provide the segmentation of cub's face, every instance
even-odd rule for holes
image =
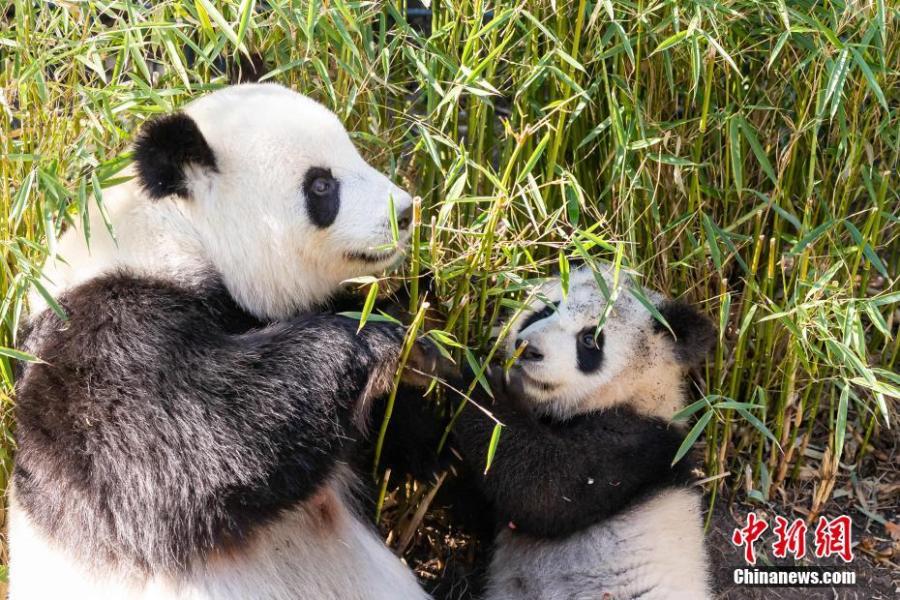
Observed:
[[[628,402],[649,415],[668,416],[679,408],[682,398],[682,381],[685,369],[703,358],[714,340],[714,333],[708,320],[686,305],[671,302],[656,292],[640,290],[627,272],[621,271],[616,283],[612,270],[604,266],[596,275],[586,266],[571,272],[568,293],[564,298],[559,280],[549,281],[541,287],[528,307],[513,324],[507,344],[509,354],[525,347],[510,373],[542,412],[563,417]],[[641,299],[656,306],[675,332],[676,337],[656,320]],[[606,284],[602,289],[596,278],[601,278]]]
[[[363,160],[335,115],[313,100],[275,84],[233,86],[214,92],[191,103],[182,111],[147,124],[134,147],[138,173],[147,194],[159,201],[177,201],[197,231],[208,258],[238,302],[259,317],[282,318],[329,296],[344,279],[376,272],[396,262],[407,239],[412,206],[411,197]],[[395,235],[392,226],[392,211],[398,227]]]

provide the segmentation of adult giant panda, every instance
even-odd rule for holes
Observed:
[[[357,321],[312,310],[349,278],[378,271],[393,263],[408,235],[411,198],[361,159],[340,121],[320,104],[282,87],[270,84],[229,87],[196,100],[180,112],[148,122],[134,144],[136,178],[103,193],[116,239],[106,235],[100,214],[92,214],[90,247],[81,228],[73,228],[60,239],[60,259],[45,265],[45,286],[65,312],[65,319],[35,295],[22,347],[44,361],[26,365],[17,384],[17,446],[10,513],[10,597],[14,599],[425,599],[414,577],[354,511],[350,491],[354,481],[345,459],[365,427],[368,400],[390,388],[402,344],[402,330],[383,323],[369,323],[357,334]],[[411,356],[420,369],[431,355],[417,346]],[[390,206],[395,209],[401,240],[393,239]]]
[[[686,487],[691,478],[689,460],[668,468],[684,436],[671,420],[685,402],[684,371],[704,358],[715,338],[711,323],[689,306],[667,300],[656,292],[640,290],[624,271],[617,276],[603,265],[597,272],[585,266],[571,273],[567,295],[558,280],[548,282],[511,328],[508,351],[525,346],[507,380],[494,376],[497,402],[488,406],[505,426],[491,466],[480,482],[501,527],[487,575],[487,600],[704,599],[709,597],[699,493]],[[473,467],[483,469],[493,422],[477,409],[467,407],[454,430],[457,443]],[[656,320],[644,304],[651,301],[665,318],[671,331]]]

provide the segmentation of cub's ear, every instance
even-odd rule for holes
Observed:
[[[142,128],[134,144],[134,159],[139,180],[142,186],[151,198],[156,199],[175,194],[185,198],[189,198],[189,189],[185,169],[188,164],[216,171],[216,159],[211,149],[194,120],[182,112],[178,112],[149,121]]]
[[[671,331],[660,322],[656,320],[654,324],[655,331],[660,332],[670,337],[675,334],[674,344],[676,357],[684,365],[690,366],[699,365],[715,345],[716,341],[716,331],[710,319],[703,315],[693,307],[683,302],[668,300],[657,307],[659,311],[669,325]]]

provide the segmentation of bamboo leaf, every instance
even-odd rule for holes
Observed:
[[[658,53],[673,47],[688,38],[693,33],[689,30],[683,30],[678,32],[662,41],[651,54],[650,57]]]
[[[835,463],[839,463],[843,453],[847,424],[847,419],[850,389],[847,384],[843,385],[839,399],[834,432],[834,439]]]
[[[497,422],[494,426],[487,451],[485,468],[483,473],[486,474],[489,470],[493,461],[500,439],[503,426]]]
[[[711,419],[714,411],[710,410],[702,415],[691,429],[680,446],[671,464],[673,465],[677,463],[688,453],[704,430]]]
[[[357,332],[361,331],[370,315],[375,303],[379,289],[378,280],[371,282],[360,316],[360,320]]]
[[[861,233],[853,223],[845,219],[843,223],[845,227],[851,234],[856,244],[861,247],[865,257],[880,274],[887,279],[891,279],[885,266],[873,249],[869,243],[865,241]]]
[[[877,81],[875,76],[868,64],[856,49],[850,48],[852,54],[855,62],[863,73],[869,87],[883,108],[887,111],[889,110],[888,104],[883,92]]]
[[[733,175],[738,192],[743,191],[743,160],[741,147],[740,130],[740,122],[738,117],[734,116],[729,121],[728,135],[729,141],[729,151],[731,159]]]
[[[739,117],[741,129],[760,165],[773,184],[777,185],[777,176],[766,154],[758,140],[755,128],[747,121],[743,117]]]
[[[11,348],[0,346],[0,355],[20,361],[30,363],[43,363],[43,361],[33,355]]]

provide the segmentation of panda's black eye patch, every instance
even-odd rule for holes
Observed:
[[[605,337],[602,331],[597,334],[596,327],[586,327],[579,332],[576,337],[577,361],[579,370],[585,373],[590,373],[595,371],[600,368],[603,360],[603,350]]]
[[[523,331],[533,324],[552,315],[560,304],[558,302],[546,306],[541,310],[533,313],[527,317],[520,328],[520,331]]]
[[[317,167],[313,167],[308,170],[304,176],[303,191],[306,201],[306,206],[309,217],[313,224],[320,228],[325,228],[331,225],[336,219],[340,206],[340,185],[338,180],[334,178],[329,169]]]

